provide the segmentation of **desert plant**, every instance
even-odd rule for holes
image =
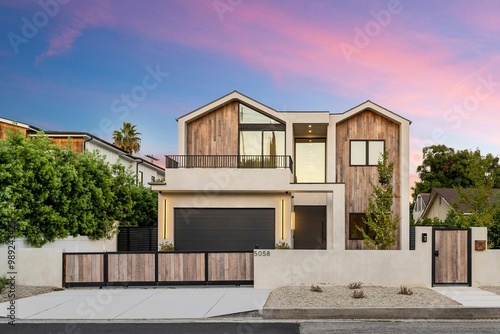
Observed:
[[[363,291],[364,290],[354,290],[352,294],[352,297],[358,299],[363,298],[367,297],[366,296]]]
[[[290,249],[292,248],[288,245],[289,244],[283,241],[280,241],[280,242],[275,244],[275,249]]]
[[[411,289],[405,286],[401,286],[400,289],[401,290],[397,293],[404,295],[412,295],[413,293]]]
[[[317,292],[323,292],[322,288],[318,285],[314,286],[316,285],[312,284],[310,290],[310,291]]]
[[[349,284],[348,283],[348,288],[351,289],[360,289],[363,283],[359,281],[357,282],[353,282]]]
[[[166,241],[161,243],[160,242],[158,250],[161,252],[171,252],[175,250],[174,244],[170,242]]]

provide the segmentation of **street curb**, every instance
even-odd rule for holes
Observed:
[[[444,308],[439,308],[297,308],[264,308],[262,315],[263,319],[500,319],[500,308],[482,308],[460,307],[452,307]]]

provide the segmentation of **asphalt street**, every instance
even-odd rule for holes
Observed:
[[[346,333],[394,334],[398,333],[419,334],[460,334],[471,333],[496,334],[500,333],[500,321],[430,321],[346,321],[268,322],[255,321],[249,322],[229,322],[225,321],[217,322],[174,322],[112,323],[108,322],[92,323],[19,323],[14,326],[4,324],[0,324],[0,333],[10,334],[8,333],[38,334],[42,333],[53,334],[82,334],[89,333],[93,334],[110,333],[130,334],[135,333],[198,333],[224,334],[233,333],[237,334],[282,333],[330,333],[341,334]]]

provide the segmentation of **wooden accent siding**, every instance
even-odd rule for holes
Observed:
[[[336,125],[336,140],[337,144],[336,157],[336,182],[345,182],[346,200],[345,220],[346,224],[346,249],[367,249],[362,240],[349,240],[349,213],[364,212],[368,206],[368,199],[372,192],[372,186],[369,182],[378,183],[377,177],[378,175],[376,166],[350,166],[350,152],[349,141],[354,139],[365,140],[385,140],[385,147],[389,156],[389,160],[395,163],[393,182],[394,192],[398,197],[394,199],[393,212],[400,216],[400,187],[401,183],[400,168],[400,135],[399,124],[395,123],[388,119],[370,110],[366,110]],[[392,249],[400,249],[400,244],[399,239]]]
[[[435,230],[435,250],[439,252],[439,256],[435,256],[435,283],[457,283],[464,284],[468,283],[468,230]]]
[[[254,257],[253,253],[210,253],[208,259],[208,265],[209,269],[208,276],[209,281],[230,281],[249,280],[253,280],[254,274],[253,272],[254,268],[253,263]]]
[[[51,142],[56,145],[64,149],[67,148],[69,142],[71,144],[70,146],[71,150],[72,150],[79,153],[83,153],[84,149],[83,147],[84,142],[84,138],[71,138],[65,137],[59,138],[51,138]]]
[[[102,282],[104,281],[104,256],[101,252],[97,254],[65,254],[65,270],[64,274],[66,283],[79,283]]]
[[[158,253],[158,280],[161,282],[186,282],[205,281],[205,264],[204,253]]]
[[[208,114],[187,124],[187,155],[238,155],[238,114],[239,102],[231,102]]]
[[[142,282],[155,281],[155,254],[151,253],[145,254],[108,254],[108,278],[109,282]]]
[[[1,122],[0,123],[0,139],[4,139],[6,137],[7,133],[6,133],[9,129],[12,130],[17,130],[21,132],[25,137],[27,133],[27,130],[24,128],[17,126]]]

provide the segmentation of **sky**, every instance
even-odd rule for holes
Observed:
[[[235,90],[279,111],[293,110],[343,112],[365,101],[370,100],[412,121],[410,139],[410,162],[411,186],[416,179],[416,167],[421,163],[423,147],[441,143],[457,149],[480,149],[482,153],[500,154],[500,11],[500,0],[449,0],[441,1],[391,0],[356,1],[184,0],[153,0],[143,1],[121,0],[0,0],[0,116],[47,130],[85,131],[111,142],[112,131],[120,128],[123,122],[132,122],[142,134],[141,155],[151,154],[163,159],[164,154],[177,154],[177,118]]]

